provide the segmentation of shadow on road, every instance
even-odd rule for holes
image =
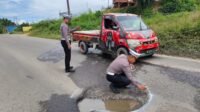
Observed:
[[[77,105],[77,103],[75,99],[71,99],[68,95],[61,95],[53,94],[49,100],[45,101],[40,101],[39,104],[41,106],[41,110],[38,112],[79,112]]]

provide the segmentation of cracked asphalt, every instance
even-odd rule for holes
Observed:
[[[80,88],[97,87],[105,87],[109,84],[105,79],[104,75],[107,67],[112,60],[95,54],[81,55],[76,44],[73,44],[72,59],[72,64],[76,67],[77,71],[73,74],[68,74],[64,73],[64,60],[63,62],[64,55],[61,47],[59,41],[29,37],[24,35],[0,35],[0,104],[0,112],[5,112],[79,112],[75,99],[70,98],[74,91]],[[200,72],[187,71],[183,69],[178,69],[174,68],[157,66],[140,62],[136,63],[137,70],[133,73],[137,79],[146,84],[153,95],[152,101],[146,106],[138,111],[145,112],[200,112]]]

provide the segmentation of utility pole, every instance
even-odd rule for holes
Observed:
[[[66,0],[67,3],[67,7],[68,15],[71,15],[70,8],[69,0]]]
[[[108,9],[109,7],[109,0],[108,1]]]

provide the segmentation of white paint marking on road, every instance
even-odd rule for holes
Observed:
[[[84,91],[84,89],[80,88],[79,88],[75,90],[74,91],[71,95],[70,98],[75,99],[77,99],[81,97]]]
[[[154,96],[148,89],[149,93],[149,99],[147,103],[143,106],[137,110],[131,112],[147,112],[145,111],[146,109],[153,99]]]

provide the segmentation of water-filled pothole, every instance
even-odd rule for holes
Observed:
[[[106,112],[104,111],[115,112],[129,112],[134,110],[140,107],[140,106],[139,102],[138,102],[134,100],[108,100],[104,101],[96,99],[84,99],[83,101],[79,103],[79,108],[81,111],[82,112],[90,112],[101,111]]]
[[[149,99],[149,92],[147,91],[143,92],[134,87],[133,88],[123,89],[119,91],[121,91],[120,94],[115,94],[110,91],[109,88],[91,88],[87,90],[84,96],[84,99],[78,104],[80,112],[128,112],[133,111],[142,107]]]

